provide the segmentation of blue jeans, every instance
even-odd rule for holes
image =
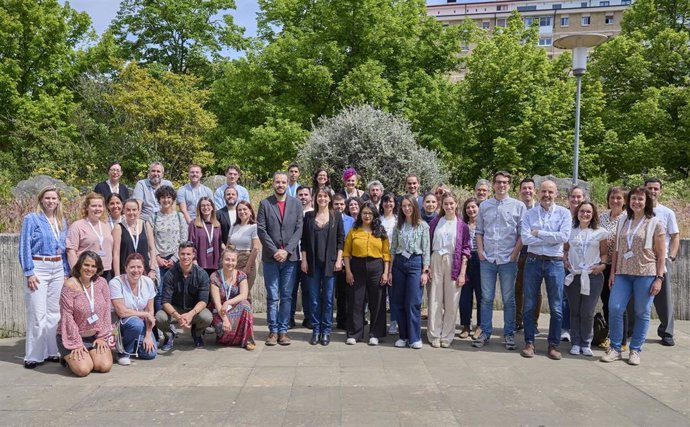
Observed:
[[[327,276],[323,264],[318,262],[314,262],[314,270],[311,277],[302,272],[303,296],[305,288],[308,289],[309,303],[308,311],[305,307],[305,317],[308,312],[313,328],[313,334],[330,334],[332,329],[333,305],[335,279],[335,275]]]
[[[630,345],[631,350],[641,351],[649,327],[651,308],[654,297],[650,294],[651,286],[655,278],[654,276],[637,276],[616,274],[614,283],[611,289],[609,304],[610,333],[611,347],[620,352],[623,335],[623,314],[627,308],[629,300],[633,297],[635,318]]]
[[[478,305],[477,316],[477,324],[481,326],[481,284],[480,263],[477,252],[473,251],[467,267],[467,281],[462,288],[461,293],[459,306],[460,312],[460,324],[464,327],[470,327],[473,307],[473,298],[477,300]]]
[[[422,263],[422,255],[413,255],[407,258],[397,254],[394,259],[392,274],[393,282],[390,292],[391,318],[397,319],[400,339],[407,340],[410,344],[421,341],[421,308],[423,289],[421,285]]]
[[[311,299],[309,294],[308,277],[299,268],[299,263],[298,265],[298,270],[296,274],[295,283],[292,290],[292,298],[290,315],[290,319],[294,319],[296,311],[298,291],[301,287],[302,291],[301,296],[302,308],[304,319],[311,321],[310,308],[310,303]]]
[[[270,333],[287,333],[291,307],[293,286],[294,287],[298,269],[298,262],[287,261],[280,263],[276,261],[263,261],[265,286],[267,295],[267,321]]]
[[[550,321],[548,339],[548,343],[557,346],[561,339],[563,290],[564,286],[564,265],[562,260],[543,260],[528,254],[523,275],[523,315],[525,343],[534,343],[536,327],[534,319],[534,311],[542,280],[545,282],[550,312]]]
[[[146,322],[139,317],[131,316],[120,319],[120,328],[124,350],[127,355],[132,355],[137,354],[138,359],[150,360],[155,358],[157,353],[157,340],[152,338],[154,348],[149,352],[144,350],[143,343],[146,332]]]
[[[481,324],[482,333],[490,338],[492,331],[492,326],[493,306],[496,290],[496,279],[499,278],[504,309],[504,336],[513,336],[515,331],[516,306],[515,303],[515,282],[517,271],[517,262],[510,262],[503,264],[496,264],[483,259],[480,263],[481,287]]]

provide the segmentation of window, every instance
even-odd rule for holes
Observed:
[[[608,25],[612,25],[614,22],[614,16],[612,15],[606,15],[605,20],[605,24]]]
[[[552,44],[552,38],[550,37],[543,37],[539,39],[538,45],[541,46],[551,46]]]
[[[560,4],[553,4],[552,7],[552,9],[561,9],[562,7],[562,5]]]
[[[507,19],[505,18],[497,18],[496,21],[496,27],[500,27],[504,28],[507,27]]]
[[[631,4],[631,0],[621,0],[621,4],[624,5],[629,5]]]
[[[536,10],[537,8],[537,6],[535,5],[533,6],[518,6],[517,9],[519,12],[532,11]]]
[[[539,23],[540,27],[551,27],[552,25],[552,17],[550,16],[543,16],[539,18]]]
[[[526,17],[525,16],[524,21],[526,27],[530,27],[533,23],[534,22],[534,18],[530,17]]]
[[[568,27],[569,25],[569,16],[562,16],[560,20],[560,26],[563,27]]]
[[[599,6],[609,6],[610,4],[610,2],[608,1],[600,1],[599,4]]]
[[[584,8],[588,7],[588,2],[581,2],[581,7]]]
[[[508,9],[508,5],[497,5],[496,10],[499,11],[507,11]]]
[[[581,19],[581,25],[584,26],[589,26],[590,24],[590,16],[582,16]]]
[[[483,21],[482,24],[482,29],[486,30],[490,29],[490,22],[488,21]]]

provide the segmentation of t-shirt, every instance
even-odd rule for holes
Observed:
[[[573,269],[580,271],[585,269],[589,270],[593,266],[601,262],[600,251],[600,242],[608,238],[609,232],[603,228],[592,229],[588,228],[584,230],[578,227],[572,229],[568,242],[569,246],[568,259]]]
[[[238,251],[250,251],[254,240],[258,240],[257,228],[257,224],[246,224],[242,225],[235,225],[232,230],[229,241]]]
[[[112,269],[113,240],[110,227],[107,223],[100,221],[97,226],[92,226],[90,222],[86,219],[81,219],[73,223],[68,229],[66,241],[66,249],[70,249],[75,250],[77,256],[88,250],[95,252],[101,257],[103,264],[104,271],[108,271]]]
[[[213,200],[213,192],[206,186],[202,184],[195,188],[192,187],[190,183],[178,188],[176,204],[186,203],[186,208],[189,215],[192,220],[196,218],[196,209],[198,201],[202,197],[207,197]]]
[[[156,290],[155,285],[150,278],[142,275],[139,280],[138,287],[138,291],[137,296],[133,294],[131,287],[127,280],[127,275],[124,274],[114,278],[109,282],[110,294],[111,300],[118,299],[123,299],[125,307],[132,310],[141,311],[145,310],[149,300],[153,299],[156,294]]]
[[[438,252],[442,255],[447,253],[454,254],[457,234],[457,218],[448,222],[445,217],[440,218],[434,231],[432,252]]]
[[[394,229],[397,223],[397,218],[394,214],[389,217],[381,216],[381,223],[386,231],[386,232],[388,236],[389,242],[392,242],[393,234]]]
[[[666,250],[667,257],[670,256],[669,253],[670,239],[671,235],[679,233],[679,229],[676,218],[675,214],[672,210],[665,206],[658,203],[654,210],[655,216],[658,218],[665,230],[665,234]]]

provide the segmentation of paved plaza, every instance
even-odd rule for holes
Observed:
[[[67,425],[86,424],[102,426],[158,425],[319,426],[342,425],[369,426],[467,425],[508,426],[620,425],[669,426],[690,425],[690,322],[676,322],[676,347],[662,347],[652,334],[644,349],[640,366],[634,367],[622,362],[604,364],[597,361],[602,350],[596,350],[594,359],[567,355],[568,343],[562,345],[564,360],[554,361],[545,358],[545,335],[537,339],[538,356],[531,360],[520,357],[518,351],[507,352],[500,343],[501,329],[495,329],[491,344],[482,350],[473,349],[468,340],[455,340],[451,349],[432,349],[426,344],[422,350],[394,349],[391,337],[378,347],[344,345],[344,333],[337,331],[330,346],[309,346],[309,330],[299,328],[290,332],[294,344],[288,347],[264,347],[263,342],[267,332],[264,314],[256,317],[257,350],[250,352],[236,348],[217,348],[208,337],[206,349],[194,350],[188,332],[176,341],[174,350],[151,361],[135,361],[130,367],[114,366],[111,372],[78,379],[53,362],[28,371],[22,367],[24,339],[0,339],[0,418],[2,425]],[[540,330],[547,331],[548,316],[540,317]],[[502,313],[495,313],[495,322],[500,326]],[[649,332],[655,332],[658,323],[653,320]],[[515,338],[522,344],[521,333]]]

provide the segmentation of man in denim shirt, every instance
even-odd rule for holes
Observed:
[[[492,319],[497,277],[499,278],[504,309],[504,336],[506,349],[515,350],[514,338],[516,310],[515,299],[515,283],[517,268],[517,262],[522,245],[520,234],[520,223],[526,206],[520,201],[509,197],[508,192],[511,181],[511,175],[504,171],[494,173],[493,182],[494,197],[481,203],[476,228],[477,249],[480,262],[481,285],[482,291],[481,304],[482,334],[473,341],[473,347],[480,348],[489,343],[492,330]]]

